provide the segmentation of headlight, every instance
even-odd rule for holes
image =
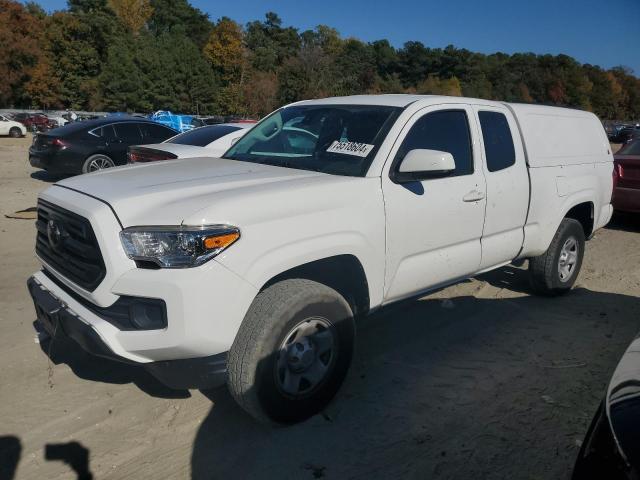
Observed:
[[[220,253],[240,238],[240,232],[238,228],[226,225],[213,225],[209,226],[169,226],[129,227],[120,232],[121,242],[128,257],[134,260],[152,262],[164,268],[187,268],[201,265]]]

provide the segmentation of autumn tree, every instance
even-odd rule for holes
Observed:
[[[146,25],[152,14],[153,10],[149,0],[108,0],[109,7],[114,11],[116,15],[126,28],[135,35]]]
[[[500,52],[488,55],[450,45],[439,49],[413,40],[397,48],[385,39],[368,42],[344,37],[328,24],[300,32],[294,26],[285,26],[277,14],[269,11],[262,19],[247,23],[244,28],[227,17],[211,22],[208,15],[184,0],[67,0],[67,9],[48,14],[34,3],[0,0],[0,106],[27,106],[146,111],[164,108],[189,113],[264,115],[284,103],[308,98],[365,93],[424,93],[467,96],[515,102],[551,103],[591,110],[603,118],[636,121],[640,118],[640,80],[628,67],[604,68],[581,63],[566,55]]]
[[[211,63],[215,69],[219,71],[223,77],[232,79],[238,76],[244,63],[244,57],[243,34],[242,29],[239,24],[226,17],[222,17],[216,24],[211,33],[208,41],[204,48],[204,54]]]
[[[447,79],[441,79],[434,75],[430,75],[416,87],[416,93],[423,94],[430,94],[454,96],[462,96],[462,91],[460,82],[455,76]]]
[[[32,72],[42,55],[41,42],[41,36],[43,28],[42,19],[27,10],[21,3],[11,0],[0,0],[0,49],[2,53],[0,57],[0,104],[5,106],[25,104],[28,100],[28,94],[25,90],[25,85],[29,80]]]
[[[32,105],[36,105],[45,109],[55,108],[59,108],[63,106],[62,97],[60,90],[60,81],[56,76],[47,57],[43,56],[31,72],[30,79],[25,85],[25,91],[30,99]]]
[[[243,87],[242,96],[244,100],[244,112],[235,112],[238,113],[245,113],[250,116],[260,118],[271,112],[277,108],[279,104],[278,99],[278,82],[277,75],[273,72],[252,71],[248,74],[248,78]]]

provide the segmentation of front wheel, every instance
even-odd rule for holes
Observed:
[[[553,296],[563,294],[570,290],[577,278],[582,264],[585,247],[585,235],[581,224],[574,219],[564,218],[561,223],[549,247],[545,253],[529,260],[529,268],[533,288],[536,293]]]
[[[320,411],[330,402],[343,382],[351,362],[354,347],[355,325],[351,308],[342,296],[327,286],[313,281],[301,279],[292,279],[275,283],[258,294],[244,319],[229,353],[228,368],[228,386],[232,395],[241,407],[260,422],[274,424],[291,424],[304,420]]]
[[[12,127],[9,132],[10,137],[14,138],[18,138],[22,136],[22,134],[21,130],[17,127]]]
[[[113,160],[109,157],[105,155],[101,154],[95,154],[87,158],[84,163],[82,169],[82,173],[88,173],[110,168],[115,166]]]

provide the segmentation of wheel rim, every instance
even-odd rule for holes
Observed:
[[[334,327],[328,320],[318,317],[312,317],[304,320],[291,329],[284,339],[279,349],[275,369],[276,383],[281,392],[291,397],[299,397],[308,395],[319,387],[329,375],[333,367],[336,355],[337,341],[337,335]]]
[[[102,157],[97,157],[93,159],[90,163],[88,167],[88,172],[92,172],[112,167],[113,165],[110,159],[100,156]]]
[[[574,274],[578,258],[579,249],[579,245],[577,241],[574,237],[569,237],[565,242],[560,252],[558,263],[558,269],[560,281],[567,282]]]

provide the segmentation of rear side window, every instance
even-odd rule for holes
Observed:
[[[168,143],[190,145],[204,147],[223,136],[240,129],[239,127],[227,125],[215,125],[211,126],[207,126],[188,131],[177,136],[169,141]]]
[[[148,123],[139,124],[140,129],[145,140],[150,139],[161,141],[171,137],[178,133],[173,130],[158,124]]]
[[[470,132],[466,112],[462,110],[444,110],[426,114],[415,123],[405,138],[396,156],[396,161],[400,162],[411,149],[424,149],[437,150],[451,153],[454,159],[456,168],[451,176],[469,175],[473,173],[473,161]]]
[[[137,125],[133,123],[118,123],[113,125],[118,139],[125,141],[123,142],[135,143],[141,141],[142,139],[140,132]]]
[[[93,136],[101,138],[110,139],[115,138],[115,134],[112,125],[105,125],[105,126],[92,129],[88,133]]]
[[[515,150],[511,133],[506,116],[502,113],[489,111],[481,111],[478,113],[481,126],[488,170],[494,172],[505,169],[515,164]]]

